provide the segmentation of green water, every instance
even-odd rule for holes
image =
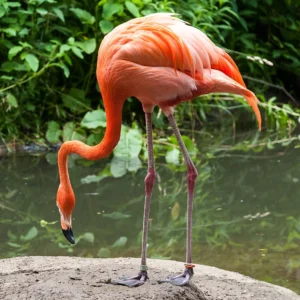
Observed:
[[[195,198],[193,226],[193,262],[235,271],[262,280],[287,287],[299,293],[300,271],[300,150],[292,144],[285,146],[275,145],[273,149],[264,148],[257,151],[215,151],[213,155],[209,152],[210,144],[202,145],[202,154],[197,154],[196,165],[199,172]],[[77,201],[73,217],[73,228],[77,244],[73,247],[66,242],[57,223],[43,227],[39,224],[42,219],[48,222],[58,221],[59,217],[55,202],[55,196],[58,184],[58,176],[56,162],[56,154],[50,153],[45,156],[24,156],[4,158],[0,159],[0,209],[1,213],[0,252],[2,258],[24,255],[72,255],[90,257],[108,257],[129,256],[138,257],[140,253],[144,186],[143,182],[146,172],[146,162],[135,172],[130,172],[119,178],[107,177],[97,183],[84,184],[82,179],[110,168],[110,159],[91,164],[75,158],[71,159],[70,174]],[[148,253],[149,257],[185,261],[185,216],[186,198],[185,167],[166,164],[164,158],[158,158],[157,163],[158,181],[155,187],[151,209]]]

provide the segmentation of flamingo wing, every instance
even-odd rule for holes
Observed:
[[[244,83],[236,65],[229,55],[222,49],[218,47],[201,31],[189,25],[177,18],[175,18],[173,14],[159,13],[132,20],[119,26],[106,37],[107,42],[112,49],[116,59],[126,60],[144,66],[156,66],[169,67],[173,68],[175,72],[179,71],[188,73],[193,77],[203,78],[203,70],[206,69],[210,70],[215,69],[222,72],[244,86]]]
[[[131,20],[119,26],[106,36],[99,50],[99,58],[98,63],[102,64],[99,69],[109,71],[109,76],[113,81],[112,89],[127,91],[129,96],[136,96],[143,104],[159,105],[170,100],[170,105],[191,99],[199,95],[216,91],[220,92],[219,86],[225,86],[223,92],[235,92],[244,96],[254,111],[260,124],[260,117],[256,98],[252,92],[248,93],[245,85],[237,66],[228,54],[222,49],[216,46],[204,33],[180,20],[172,14],[161,13]],[[123,87],[118,89],[118,81]]]

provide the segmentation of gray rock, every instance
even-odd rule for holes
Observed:
[[[87,299],[116,300],[153,299],[158,300],[162,299],[183,300],[259,300],[300,300],[300,296],[285,288],[263,282],[232,272],[225,271],[217,268],[200,265],[196,265],[195,272],[191,285],[186,287],[179,287],[168,284],[158,284],[157,281],[175,273],[182,273],[184,266],[179,262],[148,259],[150,281],[137,288],[130,288],[108,284],[109,280],[125,276],[132,276],[137,274],[139,268],[140,260],[131,258],[103,259],[68,257],[18,257],[16,258],[0,260],[0,299],[6,300],[13,299],[41,299],[45,300],[60,299]]]

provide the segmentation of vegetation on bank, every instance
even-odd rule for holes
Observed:
[[[46,143],[57,143],[71,139],[79,139],[91,145],[98,143],[105,129],[105,117],[95,77],[95,71],[98,46],[105,35],[119,24],[133,18],[161,11],[177,13],[185,20],[204,31],[215,43],[227,49],[236,61],[250,88],[254,90],[262,102],[261,106],[264,116],[264,127],[288,129],[290,133],[298,122],[300,112],[294,100],[300,63],[298,57],[300,37],[298,33],[300,28],[299,5],[294,1],[266,1],[262,4],[258,1],[211,0],[168,1],[136,0],[102,1],[79,1],[29,0],[20,2],[7,0],[0,0],[0,64],[0,137],[2,142],[18,141]],[[245,110],[247,106],[242,99],[226,95],[216,95],[203,98],[199,101],[180,105],[177,110],[177,119],[182,123],[193,120],[194,128],[209,122],[215,122],[221,124],[242,126],[241,118],[245,119]],[[143,116],[139,102],[129,98],[124,108],[124,124],[137,128],[144,125]],[[154,117],[155,126],[162,130],[165,121],[158,110]],[[264,84],[264,81],[283,87],[290,92],[289,97],[281,91]],[[280,101],[272,96],[277,95]],[[250,120],[255,121],[251,114]]]

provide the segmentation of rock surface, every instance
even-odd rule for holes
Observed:
[[[166,283],[158,285],[157,280],[165,278],[170,275],[183,271],[183,263],[172,261],[153,260],[149,259],[148,263],[150,280],[138,288],[130,288],[108,284],[109,280],[125,276],[133,276],[138,272],[140,260],[131,258],[100,259],[69,257],[18,257],[16,258],[0,260],[0,299],[6,300],[11,299],[41,299],[45,300],[60,299],[87,299],[116,300],[153,299],[158,300],[162,299],[183,300],[242,300],[246,299],[259,300],[300,300],[300,296],[285,288],[258,281],[240,274],[202,265],[196,265],[195,272],[191,285],[186,287],[177,287]]]

